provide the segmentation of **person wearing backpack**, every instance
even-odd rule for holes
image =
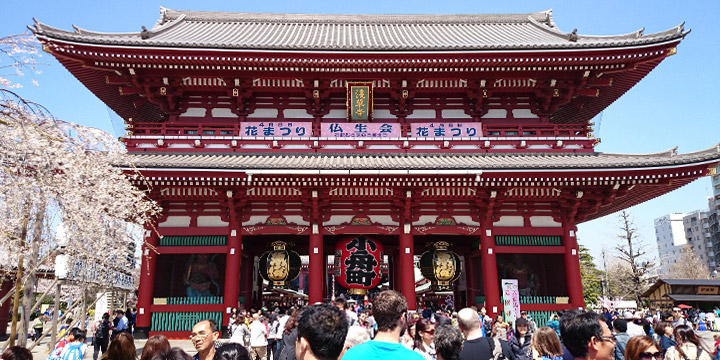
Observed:
[[[78,328],[72,328],[71,331],[74,340],[70,343],[65,345],[59,359],[66,360],[81,360],[83,359],[86,348],[85,340],[86,336],[86,331],[82,330]]]
[[[93,360],[97,360],[99,354],[101,355],[105,353],[107,350],[109,342],[109,335],[112,325],[109,319],[109,313],[104,313],[101,320],[95,325],[94,339],[93,344],[94,351],[93,354]]]
[[[514,360],[514,357],[507,341],[491,337],[483,337],[482,333],[483,329],[477,312],[471,308],[463,308],[458,313],[458,325],[465,338],[459,360],[474,360],[478,359],[485,360],[491,359],[494,360],[507,359]]]
[[[703,348],[699,338],[691,327],[687,325],[680,325],[674,328],[674,335],[677,345],[671,347],[667,349],[664,359],[667,360],[711,360],[712,351]]]

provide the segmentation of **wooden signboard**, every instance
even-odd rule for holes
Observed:
[[[717,286],[698,286],[697,289],[697,294],[700,295],[716,295],[720,293],[719,291],[719,287]]]

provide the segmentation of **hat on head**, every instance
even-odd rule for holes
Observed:
[[[623,313],[623,318],[627,320],[629,320],[633,319],[633,314],[630,312],[628,311]]]
[[[515,324],[516,328],[520,325],[527,325],[529,324],[527,320],[521,317],[521,318],[516,319]]]
[[[633,316],[633,319],[641,319],[642,317],[642,313],[640,311],[636,311]]]

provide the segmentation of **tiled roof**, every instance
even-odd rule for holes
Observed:
[[[666,295],[671,299],[678,302],[699,302],[720,303],[720,295],[691,295],[671,294]]]
[[[410,153],[394,154],[353,154],[299,153],[295,154],[247,153],[243,154],[191,153],[179,153],[175,152],[146,154],[142,153],[131,153],[128,160],[139,168],[187,168],[248,170],[253,169],[312,170],[458,170],[470,169],[493,170],[534,169],[601,169],[638,168],[672,166],[716,161],[720,160],[720,144],[706,150],[684,154],[676,154],[673,150],[660,153],[639,155],[600,153],[571,154],[563,153],[484,153],[480,154],[452,153],[414,154]]]
[[[395,50],[421,51],[452,50],[559,49],[632,46],[664,42],[680,38],[687,33],[682,25],[666,31],[645,35],[640,30],[629,34],[608,36],[589,36],[563,32],[556,27],[552,19],[552,11],[523,14],[414,15],[324,15],[302,14],[240,13],[191,11],[183,11],[161,8],[161,17],[152,29],[131,33],[100,33],[74,27],[74,32],[57,29],[36,21],[34,30],[39,36],[86,43],[139,46],[194,48],[261,49],[290,50],[329,50],[372,51]]]

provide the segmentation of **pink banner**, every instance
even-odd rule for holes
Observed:
[[[278,120],[280,121],[256,122],[245,122],[241,123],[240,136],[249,137],[303,137],[311,137],[312,133],[312,122],[304,122],[286,121]]]
[[[411,123],[411,133],[410,137],[483,137],[482,124],[477,122],[473,123],[443,123],[438,122],[434,123]]]
[[[380,138],[399,137],[401,136],[400,125],[399,123],[322,123],[321,128],[321,135],[324,137],[341,137],[364,138]]]

